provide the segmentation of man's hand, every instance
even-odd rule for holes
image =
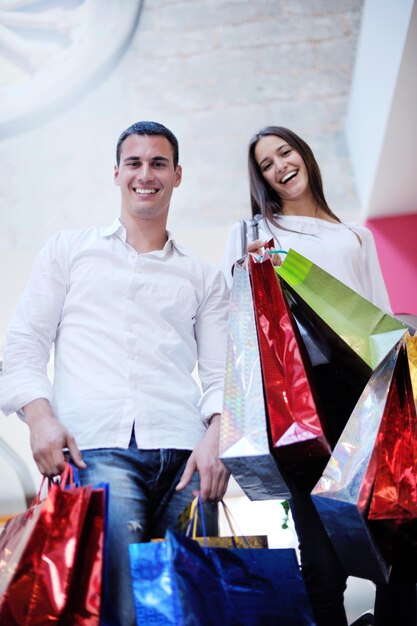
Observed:
[[[177,491],[184,489],[189,483],[196,469],[200,475],[200,490],[192,492],[195,497],[199,492],[203,502],[207,500],[214,501],[220,501],[224,496],[227,489],[230,473],[220,460],[219,455],[220,415],[216,414],[212,418],[210,425],[204,436],[190,456],[182,476],[176,488]]]
[[[65,457],[62,449],[67,447],[73,461],[77,467],[85,469],[86,465],[82,458],[81,453],[74,438],[68,430],[60,423],[53,413],[50,404],[46,399],[41,398],[28,403],[23,409],[25,420],[30,429],[30,442],[34,459],[42,475],[49,477],[53,477],[62,473],[65,466]]]

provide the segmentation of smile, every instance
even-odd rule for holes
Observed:
[[[134,192],[139,195],[152,195],[158,192],[157,191],[156,189],[143,188],[134,188]]]
[[[285,174],[281,179],[280,182],[281,184],[285,184],[291,180],[298,174],[298,170],[294,170]]]

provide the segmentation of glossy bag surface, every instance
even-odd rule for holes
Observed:
[[[270,445],[259,350],[251,289],[248,272],[236,264],[234,274],[229,311],[226,368],[223,412],[221,420],[220,441],[220,457],[248,497],[253,500],[257,500],[289,497],[289,491],[270,449]]]
[[[397,579],[417,581],[417,417],[411,376],[416,366],[414,359],[417,347],[417,333],[413,338],[407,333],[401,344],[391,387],[374,450],[375,477],[367,516],[369,525],[386,559],[395,569]]]
[[[314,312],[373,370],[395,345],[404,334],[407,329],[406,325],[383,311],[353,290],[303,256],[291,249],[280,267],[275,268],[281,280],[291,288]]]
[[[417,336],[413,338],[405,336],[399,347],[399,350],[387,401],[378,433],[371,462],[375,464],[375,473],[368,515],[368,520],[393,519],[417,519],[417,418],[410,373],[410,366],[408,356],[408,349],[417,344]]]
[[[350,416],[372,373],[372,369],[315,311],[304,301],[300,295],[280,279],[283,293],[300,330],[300,336],[305,349],[304,353],[306,361],[311,365],[308,369],[311,386],[315,394],[316,406],[326,433],[327,440],[333,450]]]
[[[66,604],[59,621],[59,626],[97,626],[100,622],[101,602],[103,587],[103,579],[105,564],[105,544],[108,496],[108,484],[94,486],[84,521],[75,560]]]
[[[306,364],[300,349],[301,340],[297,326],[284,297],[276,274],[268,256],[258,261],[249,256],[249,271],[252,287],[256,323],[261,360],[264,389],[267,405],[272,447],[281,467],[290,475],[293,481],[311,480],[311,476],[319,476],[330,455],[330,449],[317,410],[315,400],[306,371]]]
[[[44,543],[44,537],[36,534],[36,530],[41,513],[44,505],[37,496],[29,510],[8,520],[0,536],[0,617],[4,611],[4,605],[7,600],[6,595],[20,562],[31,539],[34,543],[33,551],[41,553]]]
[[[313,501],[332,540],[336,551],[348,574],[371,579],[378,583],[387,581],[391,566],[395,565],[397,578],[404,572],[404,578],[415,578],[417,567],[417,535],[416,434],[417,422],[415,405],[410,377],[410,361],[407,356],[407,345],[415,344],[415,339],[404,336],[379,365],[371,377],[343,433],[321,478],[312,492]]]
[[[0,601],[0,623],[4,626],[40,626],[45,624],[45,616],[48,616],[48,623],[60,623],[65,611],[70,611],[69,603],[72,585],[77,586],[80,581],[74,577],[75,567],[78,558],[83,558],[83,566],[87,572],[93,569],[99,554],[90,555],[87,549],[82,555],[79,548],[86,548],[86,521],[92,514],[90,506],[93,494],[92,486],[75,487],[71,482],[67,483],[69,469],[60,484],[52,483],[44,500],[40,501],[39,494],[28,511],[10,520],[4,529],[0,539],[0,549],[3,570],[0,575],[2,597]],[[88,621],[71,621],[72,625],[98,626],[99,610],[93,609],[96,615]],[[88,581],[88,586],[83,590],[84,598],[91,598],[92,588],[98,585],[95,579]],[[99,597],[94,601],[100,605]],[[99,565],[101,577],[101,560]]]
[[[297,322],[304,331],[301,336],[313,365],[310,380],[316,392],[317,408],[324,424],[328,441],[333,449],[372,373],[378,364],[389,352],[406,331],[406,325],[383,311],[306,258],[291,249],[281,267],[276,267],[286,299]]]
[[[375,370],[358,401],[346,426],[319,481],[312,491],[312,498],[341,563],[348,575],[370,579],[377,583],[384,583],[389,579],[390,567],[384,558],[371,532],[366,516],[373,483],[375,476],[375,467],[370,464],[376,440],[389,392],[399,348],[393,348],[391,352]]]
[[[195,541],[180,534],[167,532],[165,540],[159,543],[131,544],[130,549],[131,568],[137,619],[137,624],[152,624],[156,626],[239,626],[276,626],[279,622],[290,626],[313,626],[314,622],[294,550],[288,549],[245,549],[203,548]]]

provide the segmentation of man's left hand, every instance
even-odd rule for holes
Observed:
[[[189,483],[195,471],[198,471],[200,476],[200,490],[192,492],[194,496],[200,495],[203,502],[207,500],[212,501],[221,501],[226,492],[230,475],[229,471],[219,459],[220,414],[216,414],[212,418],[209,426],[204,436],[192,453],[189,458],[179,483],[176,488],[177,492],[183,490]]]

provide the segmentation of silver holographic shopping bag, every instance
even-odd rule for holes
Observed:
[[[251,500],[259,500],[289,497],[289,491],[270,449],[260,359],[249,274],[237,264],[235,268],[229,313],[224,405],[221,423],[220,446],[220,458],[229,469],[240,486]]]
[[[378,435],[387,405],[399,354],[404,343],[401,339],[376,368],[364,390],[334,450],[331,458],[320,479],[312,492],[312,498],[337,554],[348,575],[371,579],[377,583],[387,582],[390,572],[390,565],[384,555],[383,545],[377,541],[372,524],[368,520],[368,512],[373,492],[378,461]]]

